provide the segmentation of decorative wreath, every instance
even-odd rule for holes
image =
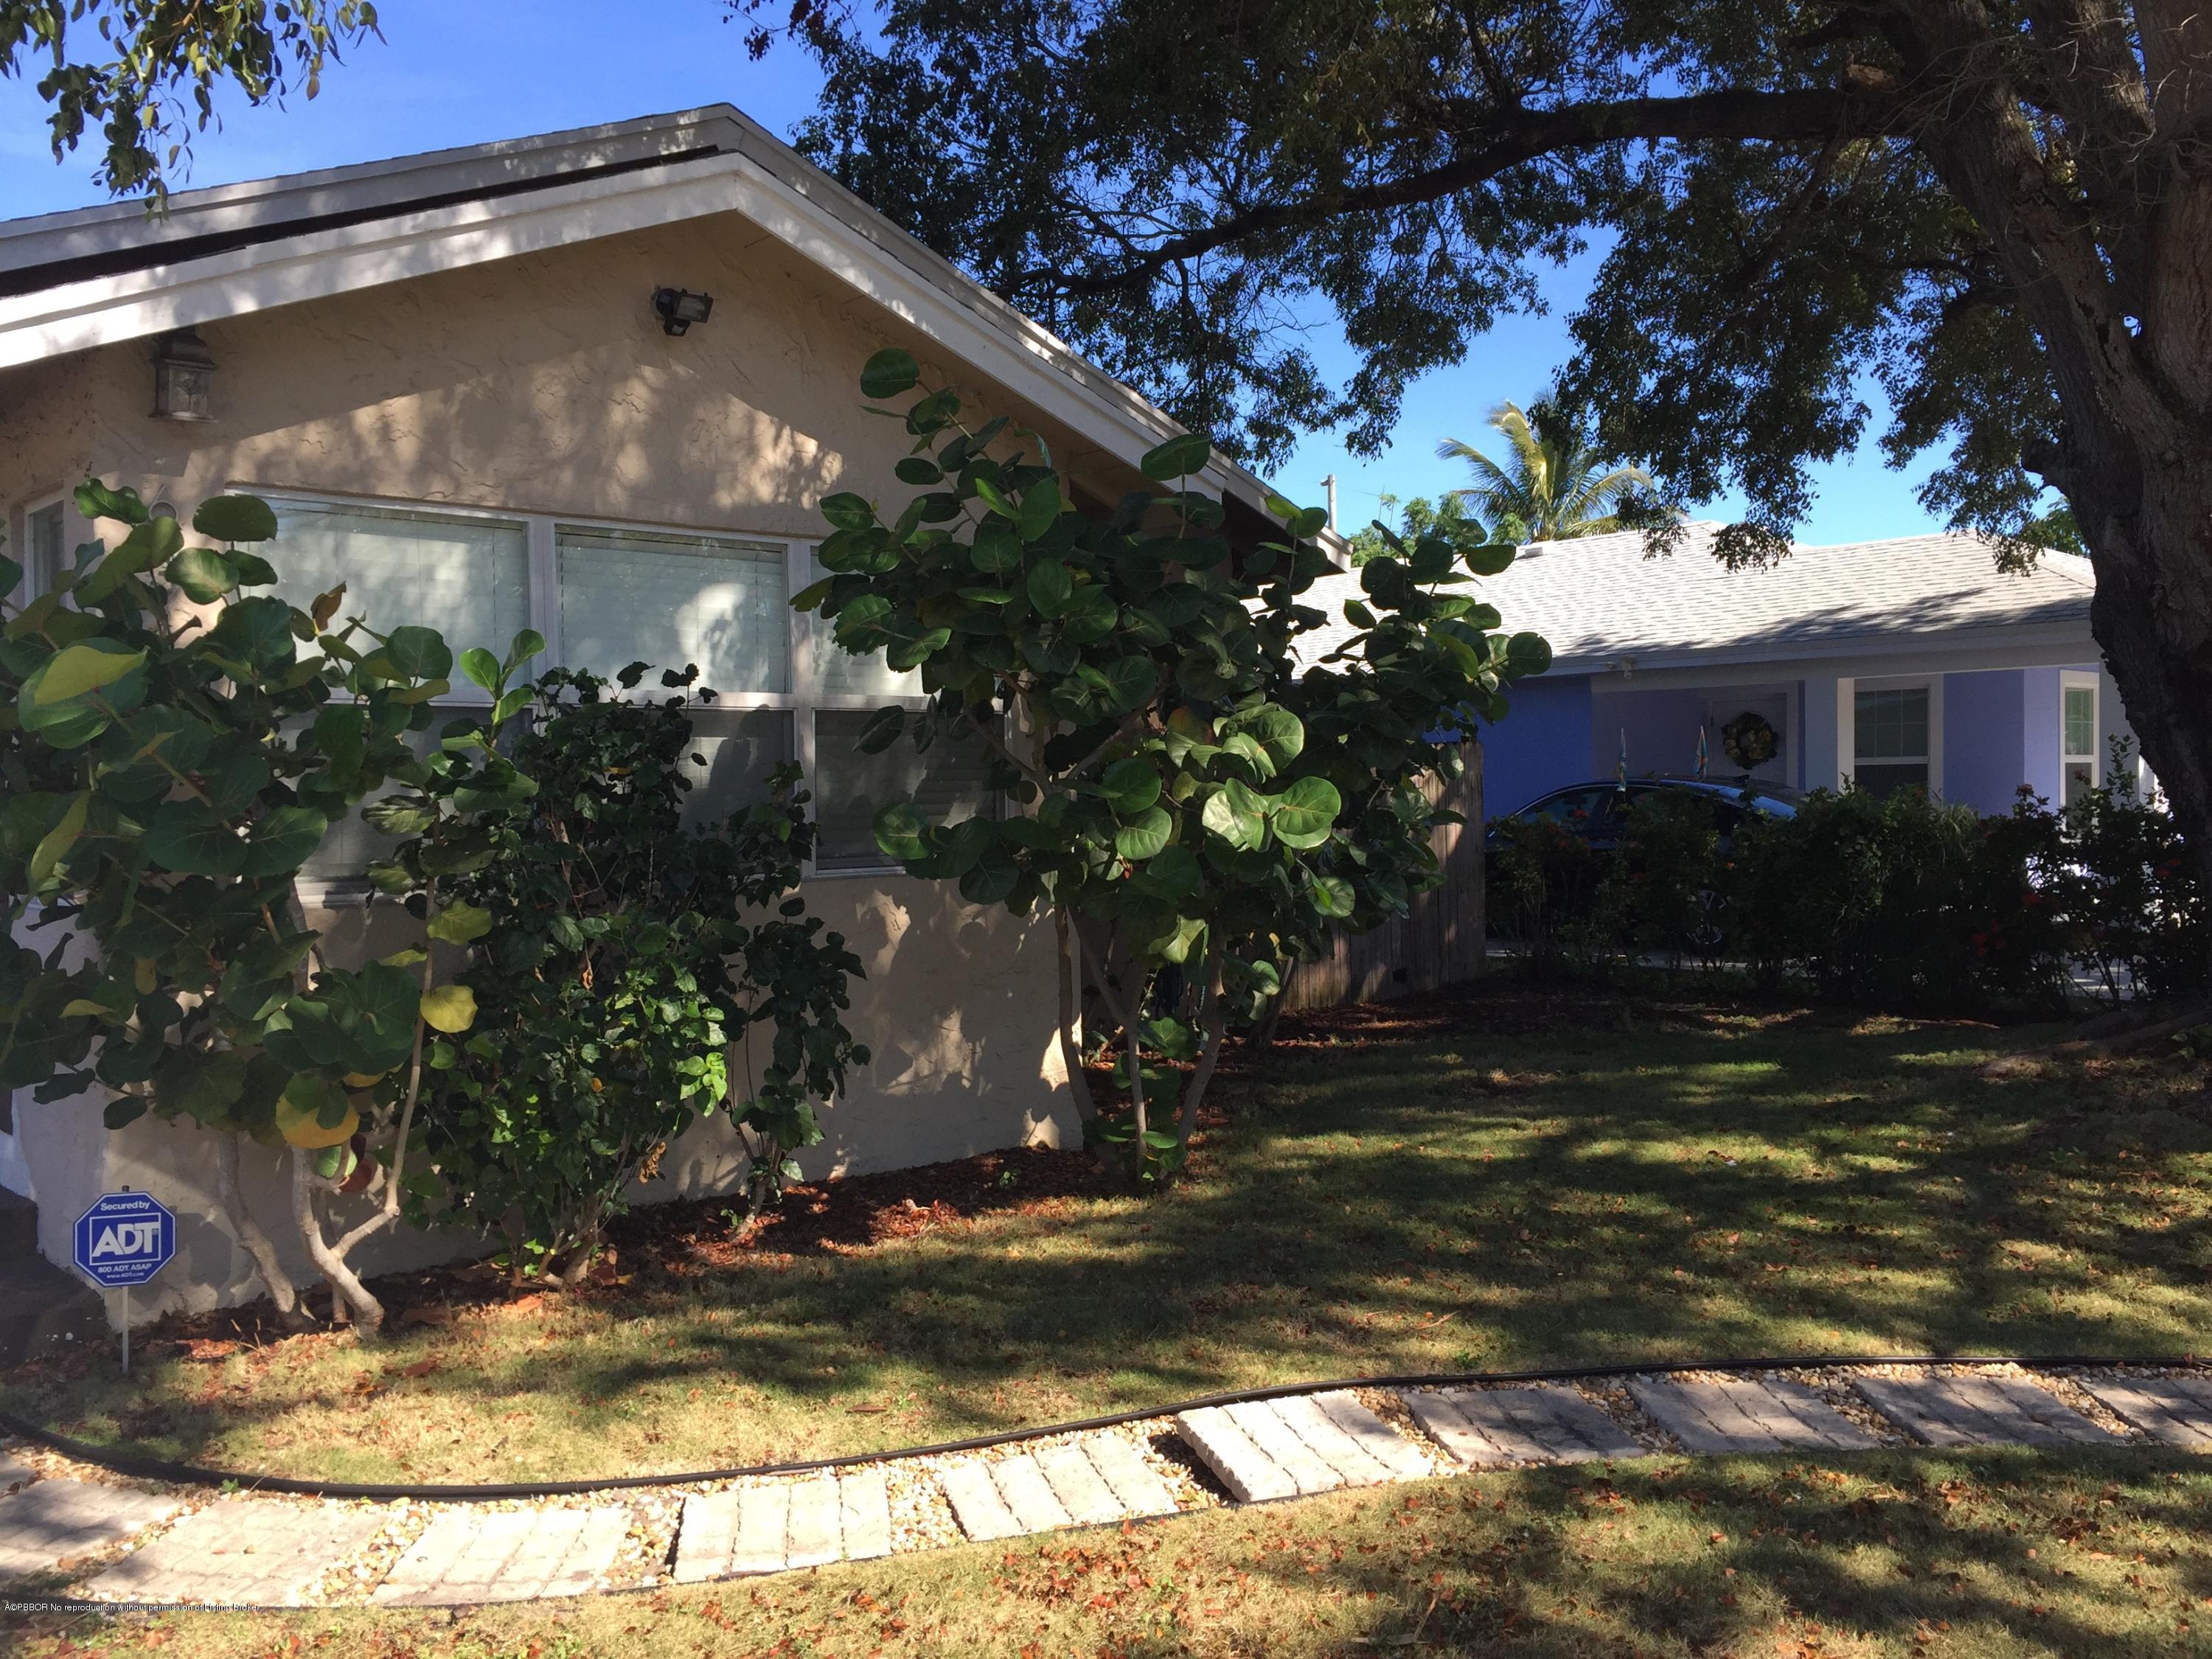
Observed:
[[[1747,771],[1772,760],[1778,752],[1779,740],[1775,729],[1766,719],[1753,711],[1743,711],[1722,727],[1722,744],[1725,756]]]

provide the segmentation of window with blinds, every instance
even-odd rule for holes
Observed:
[[[527,527],[520,520],[373,507],[276,501],[279,535],[270,552],[280,579],[276,592],[301,610],[342,581],[347,586],[338,619],[361,616],[380,634],[405,624],[434,628],[458,651],[480,643],[502,654],[514,636],[532,623]]]
[[[2063,803],[2070,806],[2085,799],[2097,785],[2099,767],[2098,745],[2098,688],[2094,679],[2075,679],[2069,675],[2062,683],[2062,768]]]
[[[562,656],[566,665],[611,677],[631,661],[646,661],[658,670],[697,665],[700,684],[720,694],[790,692],[790,623],[786,546],[709,538],[563,526],[556,531]]]
[[[992,813],[995,801],[988,787],[988,753],[979,738],[939,739],[924,751],[903,738],[879,755],[861,753],[857,740],[872,716],[869,711],[823,709],[814,714],[818,867],[827,870],[883,867],[887,861],[876,843],[872,824],[877,811],[897,801],[912,801],[932,823],[950,823]]]
[[[342,616],[362,615],[381,633],[406,623],[436,628],[457,653],[478,643],[502,653],[517,631],[533,625],[547,636],[547,651],[531,672],[556,663],[611,678],[634,660],[659,670],[698,666],[696,685],[717,695],[693,706],[684,822],[704,826],[763,799],[776,767],[801,762],[819,830],[816,869],[850,872],[891,867],[873,841],[873,817],[884,804],[913,799],[933,818],[951,821],[996,809],[981,744],[939,742],[925,753],[903,741],[882,756],[861,755],[856,741],[874,711],[888,702],[919,708],[925,701],[919,672],[893,672],[880,654],[858,655],[837,647],[827,623],[791,611],[789,594],[814,576],[811,549],[804,544],[579,524],[547,518],[275,499],[280,536],[269,552],[280,574],[279,594],[302,608],[341,580],[348,586]],[[336,827],[307,874],[327,897],[359,889],[367,864],[388,852],[388,842],[357,818]],[[441,714],[481,708],[483,694],[458,677]]]
[[[1861,788],[1882,797],[1907,787],[1928,788],[1930,784],[1930,695],[1928,687],[1859,690],[1855,696],[1854,782]]]
[[[26,515],[26,545],[29,592],[33,597],[52,592],[65,567],[66,559],[64,506],[58,500],[33,510]]]

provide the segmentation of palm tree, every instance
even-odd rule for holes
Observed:
[[[1526,412],[1510,402],[1503,403],[1488,416],[1488,423],[1504,435],[1512,453],[1504,467],[1462,440],[1448,439],[1437,447],[1440,459],[1466,460],[1480,482],[1452,493],[1499,531],[1528,542],[1562,539],[1611,532],[1624,528],[1617,514],[1620,503],[1633,489],[1650,487],[1652,480],[1642,468],[1632,465],[1607,469],[1581,422],[1545,398]]]

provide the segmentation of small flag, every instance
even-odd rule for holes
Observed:
[[[1701,725],[1698,731],[1696,756],[1696,777],[1701,780],[1706,778],[1708,768],[1708,745],[1705,728]]]
[[[1619,754],[1614,774],[1617,784],[1624,788],[1628,779],[1628,757],[1625,728],[1620,729]]]

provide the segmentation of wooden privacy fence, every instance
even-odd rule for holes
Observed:
[[[1302,963],[1291,974],[1282,999],[1285,1010],[1294,1011],[1380,1000],[1433,989],[1474,977],[1484,965],[1486,930],[1483,842],[1482,756],[1479,741],[1469,738],[1462,746],[1465,771],[1454,781],[1432,778],[1425,788],[1430,799],[1461,814],[1466,822],[1439,827],[1431,840],[1444,877],[1441,885],[1413,899],[1409,913],[1367,934],[1333,936],[1330,954]]]

